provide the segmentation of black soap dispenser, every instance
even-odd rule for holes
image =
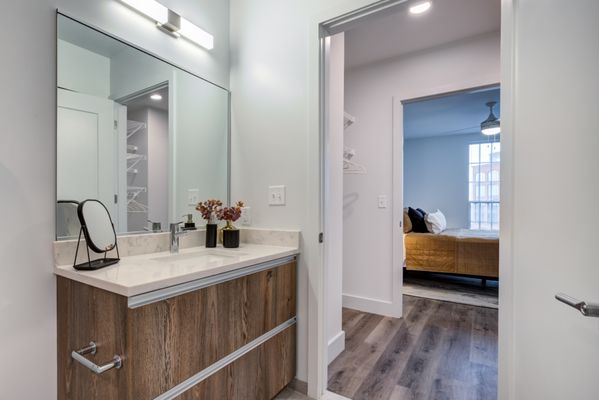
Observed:
[[[187,221],[185,221],[184,226],[182,229],[185,230],[196,230],[196,226],[194,221],[193,220],[193,214],[189,213],[191,214],[187,214],[183,215],[183,217],[187,217]]]

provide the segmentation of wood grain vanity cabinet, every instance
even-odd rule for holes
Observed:
[[[260,271],[132,308],[126,297],[62,277],[57,277],[58,337],[58,400],[145,400],[174,398],[179,399],[218,399],[269,400],[276,396],[295,376],[296,312],[296,263],[293,259]],[[86,347],[91,341],[97,343],[97,353],[85,357],[99,364],[109,361],[116,355],[121,355],[123,362],[122,367],[97,375],[71,358],[71,351]],[[175,395],[166,392],[203,372],[209,375]]]

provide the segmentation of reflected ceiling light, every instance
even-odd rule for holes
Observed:
[[[161,4],[153,0],[119,0],[153,20],[158,28],[176,38],[183,36],[188,40],[209,50],[213,49],[214,45],[214,37],[210,34]]]
[[[432,1],[422,1],[424,2],[419,2],[411,6],[410,6],[409,10],[410,14],[416,15],[424,13],[430,9],[432,5]]]
[[[489,107],[490,113],[486,120],[481,123],[481,132],[483,135],[492,136],[500,133],[501,129],[500,128],[500,122],[494,114],[493,112],[493,108],[496,104],[495,100],[490,102],[486,103],[486,106]]]
[[[161,95],[156,93],[157,94],[152,94],[150,97],[151,99],[155,101],[159,101],[162,100],[162,96]]]

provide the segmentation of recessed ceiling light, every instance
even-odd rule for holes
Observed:
[[[162,100],[162,96],[159,94],[152,94],[150,97],[151,99],[155,101],[159,101]]]
[[[415,4],[409,8],[409,12],[414,15],[416,15],[424,13],[430,9],[432,5],[431,1],[423,1],[425,2],[420,2]]]

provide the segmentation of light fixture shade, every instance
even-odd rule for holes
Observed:
[[[121,0],[121,1],[137,11],[145,15],[155,21],[161,24],[164,24],[168,22],[168,8],[157,2],[153,0]]]
[[[492,136],[500,133],[501,129],[500,128],[500,122],[494,114],[493,112],[493,108],[497,102],[493,102],[495,101],[486,103],[487,107],[489,107],[490,111],[489,115],[486,120],[481,123],[481,132],[483,135]]]
[[[214,48],[214,39],[212,35],[200,28],[184,18],[181,18],[180,25],[179,34],[189,40],[209,50]]]
[[[119,0],[125,4],[155,21],[157,27],[175,38],[182,36],[191,41],[209,50],[213,49],[214,45],[214,37],[210,34],[161,4],[153,0]]]
[[[499,123],[498,123],[494,126],[489,126],[481,129],[481,133],[484,135],[489,136],[493,136],[499,134],[501,130],[500,129]]]

